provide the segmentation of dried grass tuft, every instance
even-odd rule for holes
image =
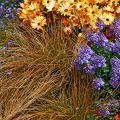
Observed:
[[[12,36],[13,42],[15,42],[11,45],[7,47],[9,48],[5,50],[0,50],[0,54],[4,56],[1,59],[2,66],[0,68],[0,90],[1,88],[0,97],[0,105],[2,106],[1,111],[1,119],[7,120],[11,120],[19,114],[26,109],[38,99],[41,98],[51,91],[58,89],[60,89],[63,84],[66,80],[67,75],[71,68],[70,63],[71,60],[73,56],[73,52],[72,50],[73,46],[73,42],[70,37],[68,39],[64,36],[63,35],[61,30],[55,31],[54,30],[54,34],[50,34],[50,31],[49,31],[42,33],[34,31],[30,28],[24,26],[20,27],[21,26],[17,27],[15,36]]]
[[[1,116],[0,120],[86,120],[86,116],[91,113],[95,111],[92,109],[94,105],[94,92],[91,87],[90,83],[94,76],[87,75],[81,72],[79,72],[75,69],[71,67],[71,61],[75,56],[74,50],[75,42],[77,36],[73,35],[67,36],[63,33],[61,27],[57,27],[53,28],[50,27],[43,33],[38,32],[26,26],[17,26],[15,30],[16,30],[16,34],[11,36],[12,41],[13,39],[13,44],[9,45],[7,49],[0,50],[0,54],[3,56],[0,61],[1,61],[0,72],[0,105],[1,107],[0,112],[0,116]]]

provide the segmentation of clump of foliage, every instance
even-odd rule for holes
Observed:
[[[99,22],[99,28],[97,32],[92,30],[88,32],[85,33],[84,37],[86,40],[87,45],[86,46],[80,45],[79,51],[77,55],[77,59],[74,61],[74,65],[79,69],[83,69],[85,71],[83,72],[95,74],[96,78],[95,79],[94,78],[92,83],[93,87],[101,93],[103,90],[103,92],[97,102],[97,105],[100,110],[99,109],[99,113],[101,116],[109,119],[111,115],[111,120],[113,117],[114,113],[119,112],[120,112],[120,102],[119,104],[120,96],[120,91],[119,93],[120,87],[120,70],[119,72],[120,66],[119,68],[120,64],[120,20],[118,19],[117,19],[109,26],[107,26]]]

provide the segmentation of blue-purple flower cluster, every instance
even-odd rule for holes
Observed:
[[[111,71],[111,77],[109,81],[110,85],[114,88],[118,88],[120,85],[120,59],[116,58],[113,58],[110,60],[111,68],[112,66]]]
[[[98,107],[98,112],[101,117],[108,117],[111,113],[111,109],[114,107],[119,107],[120,103],[119,105],[119,101],[112,97],[113,98],[110,98],[108,102],[104,103],[106,102],[101,103],[97,105]]]
[[[17,7],[18,3],[22,0],[13,0],[15,1],[11,0],[6,0],[1,2],[0,3],[0,27],[1,29],[5,27],[5,21],[9,21],[13,20],[15,16],[15,12],[17,11]]]
[[[110,51],[115,53],[120,54],[120,19],[116,20],[111,24],[112,25],[106,27],[105,24],[100,21],[99,22],[98,21],[96,25],[98,26],[98,30],[97,32],[91,31],[86,33],[85,36],[86,39],[89,44],[91,42],[95,44],[93,45],[99,46],[106,50],[110,50]],[[109,42],[111,41],[107,39],[110,38],[112,42]]]
[[[98,28],[97,32],[96,32],[92,30],[88,32],[88,30],[85,34],[84,38],[86,39],[87,45],[80,45],[79,50],[77,54],[76,60],[74,61],[74,65],[75,65],[77,69],[81,69],[85,71],[87,73],[95,73],[96,77],[92,82],[92,85],[94,89],[99,90],[100,93],[101,91],[102,90],[106,90],[104,93],[103,91],[103,96],[108,95],[109,95],[112,97],[106,104],[103,100],[102,104],[101,101],[98,107],[98,112],[99,114],[102,118],[107,117],[111,115],[111,112],[118,110],[120,105],[117,99],[119,99],[118,95],[116,95],[111,91],[115,90],[119,91],[120,83],[120,19],[116,19],[110,26],[106,26],[102,21],[98,21],[96,24]],[[100,97],[99,100],[104,99],[104,98]]]
[[[95,78],[92,83],[93,87],[98,90],[100,90],[103,86],[104,88],[104,84],[105,84],[102,78]]]
[[[105,63],[106,61],[104,57],[96,54],[88,45],[84,46],[85,45],[80,45],[80,46],[77,56],[76,61],[75,59],[76,66],[80,66],[76,68],[78,68],[82,65],[83,66],[83,70],[87,73],[94,73],[97,68],[105,66]]]

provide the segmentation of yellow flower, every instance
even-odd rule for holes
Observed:
[[[108,12],[103,12],[105,13],[101,14],[99,18],[107,25],[111,24],[114,20],[115,16],[113,14]]]
[[[23,19],[23,23],[25,21],[28,21],[28,18],[26,14],[22,13],[20,13],[19,16],[20,19]]]
[[[31,24],[32,28],[39,30],[43,30],[43,26],[45,26],[46,22],[46,18],[43,16],[37,16],[36,18],[31,21]]]
[[[27,14],[28,14],[28,10],[29,12],[28,8],[29,4],[21,3],[20,4],[20,8],[21,6],[20,10],[22,13]]]
[[[21,12],[27,15],[29,11],[27,10],[29,9],[22,9],[22,11]]]
[[[96,18],[96,14],[97,14],[99,10],[97,5],[92,5],[94,6],[89,6],[87,9],[87,15],[91,18],[89,19],[93,19],[93,17]]]
[[[54,7],[56,3],[56,1],[54,0],[42,0],[42,4],[49,10],[47,11],[52,11],[52,10]]]
[[[28,9],[33,11],[34,10],[39,9],[39,4],[35,3],[36,2],[31,2],[31,3],[28,8]]]
[[[119,0],[113,0],[115,5],[115,6],[119,5]]]
[[[114,10],[113,6],[109,5],[106,6],[102,9],[105,11],[111,12],[114,12]]]
[[[88,5],[83,2],[77,2],[74,4],[76,9],[79,10],[83,9],[89,6],[86,6]]]
[[[93,29],[97,29],[96,23],[97,21],[96,17],[95,19],[90,20],[90,24]]]
[[[120,7],[117,7],[116,12],[116,13],[120,13]]]
[[[29,4],[30,0],[24,0],[24,4]]]
[[[62,2],[64,3],[60,3],[60,5],[57,11],[64,15],[68,15],[69,16],[71,12],[69,11],[70,7],[70,3],[68,2]]]

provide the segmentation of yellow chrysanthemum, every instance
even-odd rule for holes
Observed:
[[[22,13],[20,13],[19,16],[20,19],[23,19],[23,23],[25,21],[28,21],[28,16],[26,14]]]
[[[46,24],[46,18],[43,16],[37,16],[36,18],[31,21],[31,24],[32,28],[39,30],[43,30],[43,26],[47,25]]]
[[[24,4],[29,4],[30,0],[24,0]]]
[[[75,2],[75,4],[74,4],[76,9],[79,10],[84,9],[88,7],[88,5],[83,2]]]
[[[46,7],[48,11],[52,11],[53,7],[55,6],[56,2],[55,0],[42,0],[42,4]]]
[[[120,13],[120,7],[117,7],[116,12],[116,13]]]
[[[114,10],[113,6],[109,5],[106,6],[102,9],[105,11],[111,12],[114,12]]]
[[[93,19],[93,17],[96,18],[96,14],[97,14],[99,10],[97,5],[92,5],[94,6],[89,6],[87,9],[87,15],[91,18],[89,19]]]
[[[68,15],[69,16],[71,12],[69,11],[70,7],[70,3],[68,2],[64,2],[62,3],[61,3],[57,11],[64,15]]]
[[[29,8],[29,4],[21,3],[20,4],[21,9],[20,7],[20,9],[22,13],[27,14],[28,14],[29,9],[27,8]]]
[[[33,11],[34,10],[39,9],[39,4],[38,4],[35,2],[31,2],[31,3],[28,7],[28,9]]]
[[[90,24],[93,29],[97,29],[96,22],[97,22],[97,18],[92,19],[90,20]]]
[[[104,12],[102,15],[101,14],[99,18],[107,25],[110,25],[114,20],[115,17],[114,14],[108,12]]]

